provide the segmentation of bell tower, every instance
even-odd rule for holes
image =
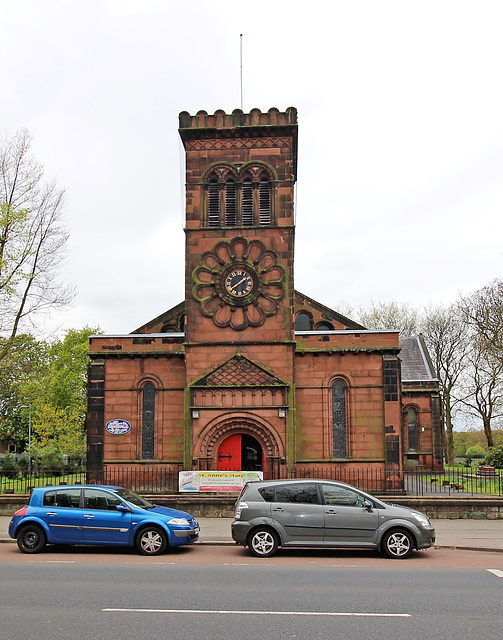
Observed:
[[[271,468],[273,458],[279,460],[293,444],[293,420],[295,347],[293,313],[294,203],[297,157],[297,111],[292,107],[283,112],[272,107],[266,114],[255,108],[249,113],[216,111],[212,116],[202,110],[193,116],[186,112],[179,114],[179,131],[186,153],[186,226],[185,313],[186,464],[191,457],[203,469],[211,454],[217,450],[220,436],[232,433],[256,439],[264,454],[264,469]]]
[[[291,108],[283,113],[271,108],[266,114],[256,109],[247,114],[237,109],[230,116],[221,111],[209,116],[204,110],[192,117],[186,112],[179,114],[180,133],[186,152],[186,339],[189,344],[211,341],[238,342],[261,339],[292,340],[293,268],[294,213],[293,208],[293,189],[296,177],[297,137],[297,112]]]

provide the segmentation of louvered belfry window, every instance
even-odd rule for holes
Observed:
[[[237,211],[236,188],[236,184],[232,179],[226,183],[225,188],[225,226],[236,226],[237,222]]]
[[[206,203],[207,211],[206,222],[209,227],[257,226],[262,225],[270,225],[272,221],[272,192],[270,179],[268,174],[262,171],[261,166],[253,166],[238,178],[237,174],[227,168],[217,168],[211,174],[207,183],[207,196]]]
[[[242,185],[241,196],[241,202],[242,222],[243,226],[253,226],[253,185],[250,179],[245,179]]]
[[[271,198],[270,185],[269,181],[265,179],[261,179],[259,186],[259,221],[261,225],[266,225],[270,224],[271,220]]]
[[[212,227],[216,227],[220,226],[220,218],[219,214],[220,210],[219,201],[219,184],[215,181],[211,181],[208,186],[208,226]]]
[[[332,384],[332,420],[333,442],[333,458],[347,458],[347,426],[346,403],[346,386],[343,380],[338,379]]]
[[[151,382],[144,384],[142,391],[142,441],[141,445],[142,451],[141,458],[146,460],[149,459],[154,459],[154,434],[155,412],[155,387]]]

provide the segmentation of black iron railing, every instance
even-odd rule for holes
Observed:
[[[367,468],[349,468],[342,465],[331,465],[310,467],[305,464],[294,466],[289,472],[284,465],[275,471],[263,475],[268,479],[279,478],[308,478],[337,480],[350,484],[370,493],[405,493],[409,495],[468,496],[503,496],[503,469],[498,469],[479,472],[475,469],[462,468],[433,471],[419,469],[402,471]],[[28,493],[37,486],[79,484],[102,484],[124,486],[137,492],[154,494],[175,493],[179,492],[178,474],[182,469],[181,464],[178,468],[157,466],[142,468],[134,467],[116,467],[97,470],[85,470],[73,473],[48,472],[12,477],[0,475],[0,494]]]

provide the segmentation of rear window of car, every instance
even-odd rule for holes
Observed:
[[[63,507],[70,508],[79,508],[80,504],[80,499],[81,489],[64,489],[66,490],[48,491],[44,494],[43,501],[43,506]]]
[[[266,503],[267,502],[273,502],[274,498],[274,486],[266,487],[264,487],[259,489],[259,493]]]
[[[308,504],[318,504],[319,501],[316,483],[307,483],[299,484],[295,483],[290,485],[282,485],[276,486],[275,502],[284,502]]]

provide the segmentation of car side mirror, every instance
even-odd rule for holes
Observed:
[[[117,505],[116,508],[117,511],[122,512],[130,512],[131,510],[127,507],[124,505]]]
[[[363,503],[363,507],[367,509],[367,511],[372,512],[373,510],[373,505],[369,500],[365,500]]]

